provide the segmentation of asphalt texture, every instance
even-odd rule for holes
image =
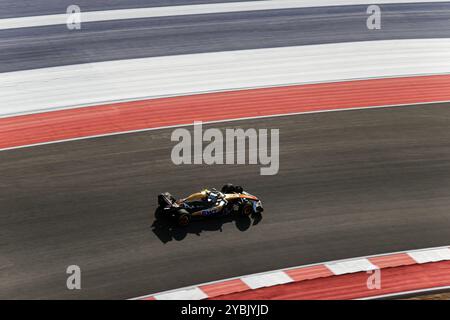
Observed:
[[[450,38],[450,2],[444,3],[389,4],[381,5],[382,17],[380,30],[368,30],[367,24],[366,6],[350,6],[296,9],[198,15],[144,19],[136,19],[100,22],[82,23],[81,30],[70,30],[64,25],[4,30],[0,30],[0,72],[6,72],[83,63],[161,56],[210,52],[320,44],[378,40],[432,38]],[[103,1],[95,1],[99,6]]]
[[[450,104],[427,105],[321,113],[279,117],[214,124],[218,128],[278,128],[280,132],[280,171],[276,176],[260,176],[258,165],[173,165],[170,156],[175,142],[169,141],[173,128],[25,148],[0,153],[0,299],[30,298],[123,299],[220,279],[293,266],[373,254],[448,245],[450,237]],[[154,216],[158,192],[169,191],[179,198],[206,187],[219,187],[228,182],[239,184],[262,199],[266,209],[261,219],[222,218],[193,223],[186,228],[171,228]],[[81,267],[81,290],[68,290],[66,269],[70,264]]]

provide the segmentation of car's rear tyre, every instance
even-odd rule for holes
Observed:
[[[179,226],[184,227],[188,225],[189,225],[190,221],[190,215],[186,210],[182,209],[181,208],[178,212],[178,217],[177,222]]]

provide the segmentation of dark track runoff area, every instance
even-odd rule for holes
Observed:
[[[222,123],[214,127],[280,128],[280,172],[274,176],[259,176],[259,166],[174,166],[169,156],[174,143],[169,140],[172,129],[167,129],[54,144],[0,152],[0,279],[1,285],[0,298],[88,298],[122,299],[219,279],[292,266],[394,251],[448,245],[450,231],[450,104],[430,105],[321,113]],[[205,187],[219,187],[226,182],[240,184],[263,199],[266,210],[262,220],[254,226],[245,220],[220,219],[195,223],[186,229],[179,229],[172,232],[161,226],[152,229],[157,193],[167,190],[180,197]],[[66,288],[66,267],[73,264],[80,265],[82,272],[82,289],[70,291]]]

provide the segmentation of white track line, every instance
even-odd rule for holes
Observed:
[[[198,288],[187,288],[189,289],[165,293],[162,293],[158,295],[155,295],[155,299],[160,300],[200,300],[205,299],[208,297],[203,291]]]
[[[12,72],[0,74],[0,116],[7,116],[93,105],[130,99],[135,100],[229,90],[237,90],[252,87],[265,87],[348,80],[450,73],[450,39],[428,39],[426,40],[391,40],[289,47],[195,54],[101,62]]]
[[[145,8],[128,9],[97,11],[82,12],[81,18],[81,22],[111,21],[116,20],[163,17],[205,14],[225,13],[266,10],[287,9],[314,7],[352,5],[390,4],[422,2],[447,2],[444,0],[360,0],[268,0],[266,1],[253,1],[228,3],[206,4],[174,6]],[[68,16],[64,13],[59,14],[0,19],[0,30],[55,25],[66,24]]]
[[[242,277],[241,279],[246,285],[252,289],[256,289],[260,288],[293,282],[294,280],[290,278],[287,274],[281,271],[275,271],[267,273],[260,275],[251,275]]]
[[[417,252],[412,252],[408,254],[416,261],[421,264],[424,263],[435,262],[445,260],[450,260],[450,248],[442,248],[438,249],[435,249],[427,251]]]
[[[332,271],[336,275],[366,271],[375,270],[379,268],[372,264],[369,260],[365,258],[360,259],[356,259],[348,261],[340,261],[326,264],[326,267]]]

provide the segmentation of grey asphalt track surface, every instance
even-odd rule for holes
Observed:
[[[170,154],[174,143],[170,141],[171,129],[167,129],[26,148],[0,153],[0,253],[0,298],[89,298],[122,299],[219,279],[292,266],[394,251],[449,245],[450,235],[450,104],[429,105],[322,113],[214,124],[215,127],[280,128],[280,172],[274,176],[259,176],[259,166],[232,165],[214,166],[193,165],[176,166],[171,163]],[[168,230],[164,225],[154,221],[157,193],[167,190],[180,197],[205,187],[219,187],[226,182],[242,184],[248,191],[262,197],[266,210],[262,219],[254,226],[247,220],[218,219],[195,223],[185,229]],[[75,264],[82,269],[82,290],[66,290],[66,267]]]
[[[183,54],[304,45],[375,40],[430,38],[450,38],[450,1],[449,3],[388,5],[382,5],[382,30],[368,30],[366,26],[367,14],[367,6],[352,6],[279,10],[187,16],[84,23],[80,31],[71,31],[64,25],[6,30],[0,31],[0,72],[12,71],[92,62]]]

